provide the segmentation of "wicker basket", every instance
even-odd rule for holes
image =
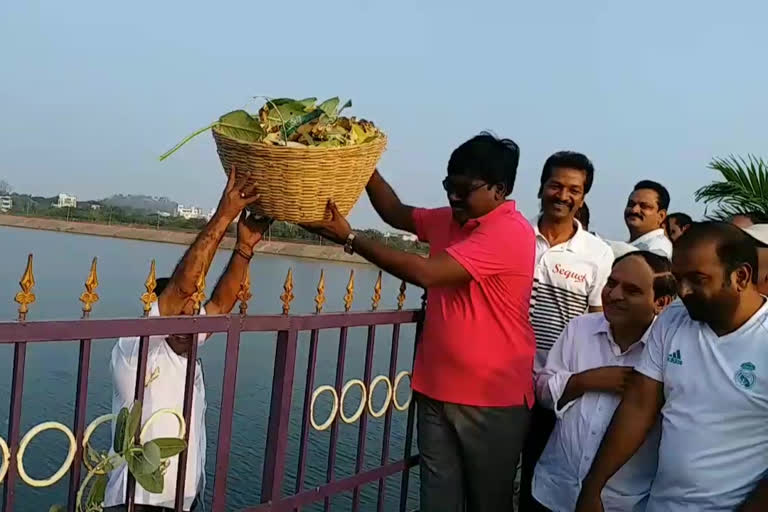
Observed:
[[[295,223],[302,223],[323,220],[326,216],[326,206],[329,199],[334,200],[342,214],[347,215],[358,200],[386,146],[388,140],[383,136],[365,144],[332,148],[314,147],[290,147],[259,143],[242,142],[223,135],[214,128],[212,132],[225,173],[234,165],[238,175],[246,174],[249,181],[257,184],[261,199],[251,211],[280,220]]]

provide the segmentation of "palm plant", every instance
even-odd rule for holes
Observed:
[[[714,158],[707,167],[720,173],[724,181],[716,181],[697,190],[695,196],[697,201],[703,201],[709,210],[709,205],[714,205],[714,209],[711,213],[707,211],[707,216],[712,219],[726,220],[736,215],[752,215],[768,219],[768,162],[756,156],[749,155],[745,158],[732,155],[726,158]]]

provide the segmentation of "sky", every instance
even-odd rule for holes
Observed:
[[[157,157],[185,136],[231,110],[244,107],[254,95],[353,99],[353,115],[373,120],[389,135],[389,146],[378,167],[406,203],[435,207],[447,204],[441,185],[451,150],[483,129],[514,140],[521,146],[521,160],[513,197],[527,216],[536,214],[538,182],[544,160],[552,153],[565,148],[586,153],[596,165],[595,182],[589,197],[593,230],[618,239],[627,236],[621,211],[632,186],[641,179],[656,179],[668,187],[672,197],[671,210],[702,216],[704,208],[693,201],[694,190],[718,177],[706,167],[712,157],[752,153],[768,157],[767,2],[663,1],[628,2],[400,1],[311,2],[304,0],[262,2],[238,0],[217,2],[136,0],[130,2],[25,0],[0,2],[0,176],[20,192],[49,196],[64,192],[95,200],[116,193],[167,196],[181,203],[214,208],[225,180],[210,134],[202,135],[161,164]],[[349,216],[354,227],[384,227],[364,197]]]

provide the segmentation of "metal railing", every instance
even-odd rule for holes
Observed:
[[[92,305],[98,301],[96,263],[95,258],[80,299],[84,303],[82,320],[26,322],[26,314],[34,300],[33,258],[31,254],[15,300],[20,304],[18,322],[0,322],[0,344],[14,344],[7,450],[0,450],[0,477],[3,511],[27,510],[15,500],[20,479],[28,484],[30,479],[19,467],[20,430],[26,353],[29,343],[79,341],[79,359],[73,429],[61,425],[73,439],[74,452],[57,474],[69,474],[68,511],[75,511],[77,494],[81,484],[84,452],[83,439],[87,427],[86,412],[92,343],[122,337],[139,337],[139,359],[134,399],[143,401],[150,337],[177,334],[226,333],[226,342],[211,510],[218,512],[227,510],[227,477],[229,469],[239,354],[242,334],[250,332],[276,332],[276,340],[266,445],[262,472],[260,503],[246,509],[250,511],[292,511],[323,500],[325,511],[330,510],[332,496],[352,491],[352,511],[360,510],[360,486],[378,482],[376,510],[384,510],[385,478],[401,473],[399,511],[405,511],[408,497],[409,469],[418,463],[418,456],[411,453],[414,419],[414,401],[398,402],[396,391],[409,372],[397,372],[397,358],[402,324],[416,324],[416,340],[421,332],[423,305],[421,310],[404,310],[406,286],[401,284],[396,311],[379,311],[382,277],[380,272],[374,290],[370,312],[350,312],[354,299],[354,270],[350,274],[343,313],[324,313],[325,284],[322,272],[317,289],[315,314],[292,315],[293,279],[289,270],[281,297],[283,315],[247,315],[250,281],[246,272],[238,297],[240,303],[239,314],[214,316],[148,317],[155,296],[155,266],[153,261],[141,300],[144,304],[144,319],[89,319]],[[301,332],[309,332],[308,360],[306,371],[294,494],[284,495],[290,418],[296,369],[298,339]],[[334,385],[314,388],[319,336],[323,329],[340,329]],[[311,429],[330,432],[325,484],[316,487],[305,488]],[[354,475],[335,479],[339,421],[359,422]],[[362,380],[354,379],[343,384],[348,330],[357,327],[368,327]],[[369,416],[385,418],[379,466],[365,471],[366,436]],[[372,378],[376,327],[393,326],[388,374]],[[390,461],[392,410],[408,411],[403,457],[395,461]],[[198,345],[192,343],[188,354],[182,415],[187,426],[190,422]],[[327,421],[319,426],[313,416],[313,402],[324,390],[331,394],[335,404]],[[175,511],[182,510],[187,460],[187,450],[180,453],[176,487]],[[350,417],[346,416],[341,403],[347,391],[356,385],[363,390],[360,409]],[[382,383],[387,389],[386,403],[377,410],[373,410],[372,391]],[[135,482],[129,471],[126,500],[127,510],[134,510]],[[204,298],[204,281],[201,277],[194,299],[198,309]]]

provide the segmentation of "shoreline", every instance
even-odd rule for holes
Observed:
[[[159,230],[146,227],[141,227],[70,221],[39,217],[31,217],[0,214],[0,226],[24,229],[39,230],[142,241],[176,244],[190,246],[198,233],[170,230]],[[262,240],[255,248],[254,253],[296,258],[371,265],[367,261],[357,255],[347,255],[341,247],[333,245],[324,246],[291,242]],[[226,234],[219,247],[220,250],[231,250],[234,246],[235,238]]]

